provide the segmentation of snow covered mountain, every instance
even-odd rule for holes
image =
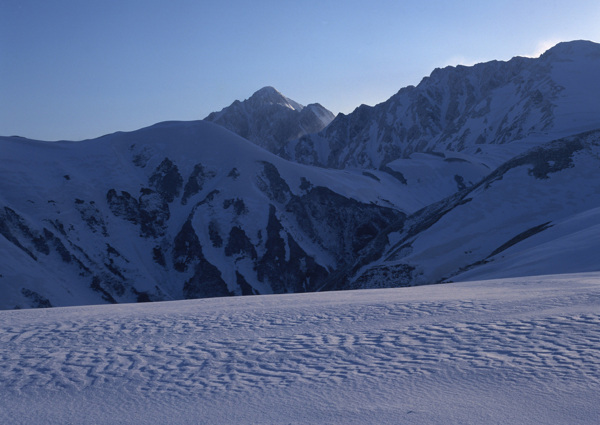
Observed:
[[[508,152],[494,166],[525,150],[530,146],[584,131],[600,128],[600,78],[600,45],[585,40],[558,44],[538,58],[516,57],[506,62],[494,61],[470,66],[452,66],[435,70],[416,87],[410,86],[402,89],[388,100],[373,107],[362,105],[349,115],[340,114],[330,125],[318,134],[304,136],[287,144],[283,155],[299,162],[333,168],[359,168],[386,169],[392,161],[402,158],[409,158],[413,152],[458,152],[479,156],[485,162],[498,155],[497,145],[503,145]]]
[[[82,142],[39,142],[16,137],[0,137],[0,309],[150,301],[223,296],[419,285],[447,281],[600,270],[597,254],[600,250],[600,106],[600,44],[581,42],[561,43],[537,59],[524,58],[435,71],[418,86],[405,88],[386,102],[372,108],[362,106],[348,116],[338,116],[324,131],[287,142],[283,153],[294,162],[268,152],[257,143],[277,152],[288,137],[297,137],[303,114],[325,117],[316,106],[303,107],[268,87],[199,122],[165,122],[130,133],[118,133]],[[254,139],[253,143],[225,128]]]
[[[474,186],[427,207],[409,216],[405,221],[387,229],[363,253],[364,257],[330,281],[333,286],[362,288],[426,284],[452,280],[466,280],[481,277],[489,278],[592,271],[599,271],[600,233],[600,181],[597,176],[600,165],[600,129],[564,138],[535,147],[503,164]]]
[[[389,184],[392,179],[379,181],[359,172],[332,171],[287,162],[221,127],[205,121],[191,122],[167,122],[130,133],[117,133],[89,141],[48,143],[12,137],[0,138],[3,165],[0,169],[0,308],[59,306],[108,302],[133,302],[234,295],[316,291],[331,272],[355,259],[360,251],[384,228],[407,215],[401,210],[402,200]]]
[[[317,133],[327,126],[334,118],[334,114],[317,103],[304,106],[286,97],[272,87],[264,87],[253,94],[250,98],[243,101],[236,100],[229,106],[218,112],[211,113],[205,120],[213,122],[226,128],[264,148],[274,153],[278,153],[286,142],[300,137],[306,134]]]

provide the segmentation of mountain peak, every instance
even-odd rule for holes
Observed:
[[[334,115],[319,104],[312,104],[306,107],[288,98],[271,86],[266,86],[255,92],[250,98],[243,101],[236,100],[232,105],[218,112],[211,113],[205,120],[213,122],[224,127],[262,147],[274,153],[279,152],[283,144],[290,140],[298,138],[306,134],[319,132],[333,120]]]
[[[259,90],[254,93],[248,100],[249,103],[255,103],[261,105],[267,105],[271,104],[284,106],[289,108],[293,110],[300,111],[304,108],[304,106],[288,98],[271,86],[265,86]]]
[[[574,40],[576,41],[560,42],[541,55],[541,58],[560,59],[570,59],[576,57],[588,57],[586,56],[600,57],[600,44],[587,40]]]
[[[515,57],[507,61],[491,61],[469,66],[448,67],[435,70],[416,87],[402,89],[388,100],[372,107],[360,106],[349,115],[339,115],[321,134],[288,143],[282,150],[291,158],[311,164],[334,168],[368,168],[379,169],[400,158],[407,159],[415,152],[448,151],[459,152],[476,152],[482,149],[480,145],[506,145],[527,140],[541,141],[573,131],[585,131],[600,128],[600,106],[597,101],[597,94],[600,90],[600,44],[589,41],[580,40],[557,44],[539,58]]]
[[[271,86],[265,86],[254,93],[253,96],[283,96],[280,92],[273,87]]]

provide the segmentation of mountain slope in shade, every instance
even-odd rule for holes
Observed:
[[[409,158],[413,152],[440,152],[449,151],[480,155],[485,162],[490,145],[510,145],[511,156],[524,151],[533,144],[538,144],[564,136],[600,127],[600,104],[597,100],[600,92],[600,45],[585,40],[559,44],[536,59],[516,57],[506,62],[493,61],[469,67],[461,66],[437,69],[416,87],[410,86],[402,89],[387,101],[373,107],[362,105],[349,115],[340,114],[326,129],[315,135],[308,135],[287,144],[284,151],[287,157],[300,162],[334,168],[354,167],[380,169],[398,158]]]
[[[334,118],[333,114],[318,103],[303,106],[283,95],[272,87],[264,87],[253,94],[250,98],[243,101],[237,100],[227,107],[218,112],[213,112],[204,119],[218,124],[264,148],[274,153],[278,153],[284,144],[290,140],[298,138],[306,134],[317,133],[327,126]]]
[[[0,138],[3,165],[0,169],[0,308],[58,306],[110,302],[131,302],[236,295],[316,291],[330,273],[353,259],[384,228],[407,215],[401,206],[403,201],[388,180],[376,180],[359,172],[331,171],[287,162],[213,123],[199,122],[167,122],[130,133],[117,133],[89,141],[49,143],[9,137]]]
[[[599,270],[598,255],[600,248],[600,214],[600,184],[597,175],[600,164],[600,130],[563,138],[534,148],[506,162],[477,184],[411,215],[396,228],[390,228],[386,236],[380,235],[357,263],[347,269],[345,278],[338,275],[332,281],[332,285],[370,287],[425,284],[458,279],[501,277]]]

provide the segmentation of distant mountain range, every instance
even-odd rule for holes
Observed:
[[[268,86],[251,96],[197,122],[167,122],[129,133],[117,133],[84,142],[43,142],[0,136],[0,309],[294,292],[419,285],[451,280],[600,270],[600,178],[600,44],[578,41],[559,44],[537,59],[516,57],[508,61],[437,69],[417,86],[404,88],[386,102],[372,107],[362,105],[350,114],[335,116],[318,104],[302,106]]]
[[[512,145],[503,159],[513,155],[515,144],[526,146],[547,141],[570,134],[597,128],[600,114],[600,103],[597,96],[600,91],[600,50],[598,44],[584,41],[559,44],[536,59],[516,57],[506,62],[493,61],[469,67],[461,66],[436,69],[416,87],[410,86],[402,89],[388,100],[373,107],[362,105],[349,115],[340,114],[328,127],[319,133],[302,137],[287,144],[285,148],[285,155],[294,161],[334,168],[361,168],[382,169],[398,158],[409,158],[414,152],[462,152],[467,154],[486,156],[489,147]]]

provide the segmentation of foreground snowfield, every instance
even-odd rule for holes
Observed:
[[[0,424],[116,424],[120,423],[293,424],[371,424],[492,423],[595,424],[600,416],[600,273],[592,273],[471,282],[399,289],[225,298],[155,303],[8,311],[0,311]]]

